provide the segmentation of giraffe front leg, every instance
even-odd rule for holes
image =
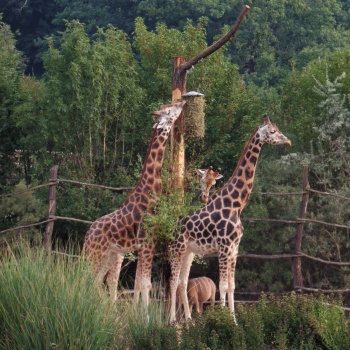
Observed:
[[[183,254],[179,251],[175,250],[171,244],[169,249],[170,261],[171,272],[170,283],[170,296],[171,300],[170,315],[170,323],[175,322],[176,318],[176,310],[177,292],[179,281],[179,277],[180,273]],[[181,308],[182,299],[179,294],[179,304]],[[172,243],[173,245],[176,243]]]
[[[116,301],[117,297],[117,290],[120,273],[123,260],[124,260],[124,256],[123,255],[118,253],[116,259],[116,260],[108,271],[107,274],[106,282],[109,290],[110,295],[113,299],[113,301]]]
[[[228,291],[228,269],[229,257],[224,247],[223,249],[219,251],[219,286],[220,298],[220,302],[222,306],[225,306],[226,302],[226,295]]]

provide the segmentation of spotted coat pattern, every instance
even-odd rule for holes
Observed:
[[[142,227],[143,216],[147,212],[151,212],[157,200],[157,194],[161,194],[161,179],[162,167],[166,142],[169,136],[171,128],[182,111],[183,101],[172,105],[162,106],[160,111],[151,113],[159,117],[154,127],[152,136],[144,163],[141,176],[137,184],[119,209],[96,220],[86,233],[83,250],[88,260],[92,265],[98,280],[102,282],[105,277],[111,295],[116,298],[118,281],[121,267],[125,253],[138,251],[138,259],[135,282],[134,302],[137,302],[141,293],[144,304],[148,305],[149,291],[151,287],[151,274],[153,259],[155,251],[155,243],[147,237]]]
[[[169,244],[169,251],[171,271],[170,287],[171,295],[171,303],[170,322],[175,321],[176,313],[176,292],[178,287],[181,296],[186,318],[191,318],[186,290],[191,265],[195,254],[204,255],[218,252],[219,260],[219,282],[220,300],[224,304],[227,296],[230,310],[234,317],[234,292],[235,286],[234,275],[239,244],[243,234],[243,228],[240,218],[241,213],[247,203],[252,189],[258,159],[263,144],[284,145],[291,145],[290,140],[281,133],[275,124],[271,123],[267,115],[264,115],[264,123],[253,132],[243,151],[233,174],[226,184],[212,195],[206,205],[190,216],[182,219],[182,230],[176,239]]]

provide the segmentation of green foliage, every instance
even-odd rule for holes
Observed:
[[[32,191],[28,191],[12,196],[0,198],[0,230],[5,230],[14,227],[36,223],[44,219],[47,214],[47,209],[40,200],[35,197]],[[0,244],[2,247],[8,244],[13,247],[24,243],[22,242],[34,243],[38,244],[41,239],[40,231],[36,228],[27,228],[0,234]],[[19,192],[27,189],[23,182],[20,182],[14,189],[15,192]]]
[[[82,157],[81,164],[84,165],[85,177],[93,178],[102,171],[113,171],[116,164],[125,165],[133,154],[133,139],[136,128],[136,124],[142,122],[137,116],[142,98],[142,89],[139,89],[137,67],[130,46],[124,33],[110,26],[105,30],[99,29],[94,41],[90,42],[83,25],[77,21],[67,22],[67,27],[63,34],[57,48],[53,38],[49,39],[49,49],[44,58],[44,64],[46,71],[43,80],[46,87],[46,103],[44,107],[44,115],[49,116],[46,127],[48,134],[46,138],[51,150],[67,153],[79,153]]]
[[[86,264],[81,260],[75,262],[63,256],[46,255],[43,250],[30,250],[22,248],[19,255],[11,254],[1,262],[0,277],[1,288],[0,293],[0,349],[48,349],[53,347],[57,349],[95,349],[112,348],[116,340],[115,326],[116,312],[112,309],[108,299],[102,298]]]
[[[171,177],[169,173],[163,171],[163,178],[162,193],[157,196],[157,200],[152,213],[147,213],[144,217],[143,227],[149,236],[156,239],[157,245],[157,251],[161,252],[165,257],[167,250],[168,242],[176,237],[176,235],[181,229],[180,219],[186,216],[203,205],[194,200],[194,189],[195,183],[194,181],[189,183],[184,195],[177,189],[173,188],[171,181]]]
[[[246,79],[261,85],[271,85],[276,86],[280,85],[290,72],[296,68],[299,69],[306,66],[311,60],[321,57],[340,48],[348,47],[349,32],[343,28],[349,27],[342,20],[347,16],[342,12],[341,2],[334,0],[311,2],[304,0],[284,0],[277,3],[264,0],[244,2],[252,7],[237,35],[237,39],[234,45],[236,50],[232,52],[233,61],[246,72]]]
[[[344,312],[340,307],[341,303],[339,299],[332,297],[328,298],[324,296],[300,296],[292,295],[279,297],[262,295],[261,300],[254,304],[237,304],[236,316],[238,324],[236,325],[227,307],[216,306],[212,308],[207,308],[203,314],[197,317],[193,323],[182,329],[181,338],[181,349],[201,349],[205,348],[216,349],[264,349],[268,348],[279,349],[347,349],[349,342],[348,334],[349,330]]]
[[[344,350],[349,348],[349,326],[339,298],[320,295],[262,296],[259,302],[252,304],[237,304],[236,311],[237,323],[236,325],[227,307],[218,306],[206,308],[203,314],[195,316],[194,321],[180,326],[168,326],[168,309],[159,295],[154,295],[147,311],[140,305],[135,308],[129,299],[120,298],[113,307],[109,298],[94,282],[90,269],[83,259],[75,260],[76,256],[70,255],[75,249],[70,249],[59,254],[47,254],[42,250],[22,247],[15,252],[11,251],[0,262],[0,284],[5,287],[0,289],[0,349],[45,349],[53,347],[60,349],[128,349],[132,350],[145,349],[193,350],[208,349],[282,349],[331,349]]]
[[[14,107],[18,100],[19,94],[18,87],[23,68],[22,54],[15,47],[16,43],[14,34],[11,31],[9,25],[2,22],[0,17],[0,45],[1,49],[0,54],[0,141],[0,192],[7,191],[7,187],[13,186],[18,180],[18,170],[12,159],[13,153],[18,146],[18,139],[19,133],[12,117]]]

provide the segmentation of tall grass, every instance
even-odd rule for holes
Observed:
[[[81,259],[72,260],[61,256],[45,254],[42,249],[28,249],[22,248],[19,253],[10,255],[1,262],[0,275],[0,349],[110,349],[115,343],[115,321],[117,316],[110,303],[102,294],[96,286],[87,266]]]
[[[259,303],[247,305],[238,304],[236,308],[237,326],[227,308],[218,306],[206,309],[203,314],[194,317],[194,321],[177,327],[170,326],[168,308],[164,302],[158,302],[154,296],[146,311],[142,306],[134,307],[130,299],[119,299],[113,304],[105,291],[95,283],[89,268],[83,259],[73,259],[63,255],[46,254],[43,250],[24,248],[0,260],[0,349],[25,349],[69,349],[164,350],[174,350],[279,349],[325,349],[344,350],[350,349],[350,330],[339,298],[332,297],[304,295],[294,295],[279,297],[268,297],[263,295]]]

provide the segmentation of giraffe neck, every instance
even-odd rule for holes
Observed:
[[[153,193],[157,194],[161,193],[162,177],[162,168],[166,144],[169,134],[166,130],[154,128],[152,136],[143,166],[141,175],[139,180],[137,184],[132,192],[142,192]]]
[[[232,199],[231,205],[241,213],[247,202],[251,193],[257,164],[261,149],[263,144],[257,129],[251,136],[246,144],[235,169],[231,177],[223,188],[218,190],[218,195],[223,195],[228,194]],[[215,199],[217,196],[213,196]]]

